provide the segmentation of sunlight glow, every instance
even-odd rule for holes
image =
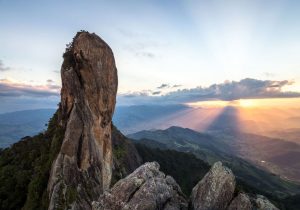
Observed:
[[[246,107],[252,107],[256,106],[256,105],[255,101],[257,100],[249,99],[240,99],[242,100],[238,100],[239,104],[239,106],[244,107],[248,108]]]
[[[211,101],[202,101],[190,103],[187,103],[188,106],[195,107],[209,107],[213,108],[230,106],[234,107],[251,108],[266,108],[271,107],[292,108],[300,108],[300,98],[268,98],[264,99],[243,99],[228,101],[217,100]]]
[[[185,104],[192,107],[206,107],[215,108],[228,106],[231,102],[229,101],[214,100],[212,101],[202,101],[189,103]]]
[[[229,112],[225,113],[229,121],[235,121],[237,127],[234,127],[243,132],[260,134],[267,135],[273,134],[275,131],[280,130],[298,128],[300,125],[299,118],[300,120],[299,110],[300,112],[300,98],[271,98],[269,99],[244,99],[229,101],[204,101],[193,103],[189,103],[188,105],[195,108],[199,108],[199,114],[197,114],[201,120],[203,119],[208,120],[204,116],[208,114],[209,110],[215,110],[213,115],[209,117],[209,123],[205,125],[200,126],[201,131],[206,129],[218,116],[222,115],[222,111],[226,110],[230,106],[234,112]],[[192,127],[195,128],[195,123],[192,123]],[[192,119],[195,115],[189,117]]]

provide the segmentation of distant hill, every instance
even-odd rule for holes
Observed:
[[[193,108],[183,105],[177,104],[171,105],[145,105],[123,106],[117,106],[114,114],[113,121],[116,126],[125,134],[133,133],[142,130],[160,127],[165,127],[165,121],[168,119],[172,119],[173,115],[185,114],[189,112]],[[172,122],[172,120],[169,121]]]
[[[300,187],[288,181],[282,179],[274,174],[270,173],[239,157],[234,154],[234,148],[229,144],[212,135],[199,133],[190,129],[172,126],[174,127],[164,130],[141,131],[127,136],[130,138],[138,140],[136,141],[143,140],[140,142],[155,147],[154,140],[164,145],[163,147],[159,146],[157,147],[159,148],[176,150],[182,152],[186,152],[194,154],[197,157],[211,164],[221,159],[223,163],[232,169],[237,176],[243,181],[254,188],[264,188],[265,191],[271,193],[281,196],[300,192]],[[152,139],[149,144],[147,142]]]
[[[275,130],[268,133],[268,136],[284,139],[300,144],[300,128],[293,128],[295,129],[291,129]],[[300,117],[296,119],[300,122]]]
[[[0,148],[5,148],[16,142],[20,139],[25,136],[30,136],[35,135],[40,132],[47,128],[45,124],[47,124],[49,120],[53,115],[56,109],[39,109],[37,110],[27,110],[8,113],[0,114]]]
[[[176,151],[168,149],[165,145],[156,141],[151,140],[147,139],[142,139],[135,142],[135,146],[139,153],[143,161],[143,162],[156,161],[159,163],[163,172],[170,175],[175,178],[178,183],[185,194],[188,196],[197,180],[202,179],[205,174],[210,167],[208,164],[199,159],[194,155],[189,153]],[[243,181],[240,177],[236,177],[237,183],[236,194],[240,191],[245,192],[252,194],[258,193],[267,196],[275,204],[281,209],[294,210],[298,210],[300,205],[299,194],[282,198],[277,196],[272,193],[266,191],[267,189],[262,187],[256,188],[250,185]]]
[[[237,156],[247,160],[254,164],[264,168],[273,173],[281,175],[282,178],[300,182],[300,145],[296,143],[277,138],[264,136],[262,135],[252,134],[234,131],[215,131],[209,133],[223,143],[225,143],[230,147],[233,152],[233,154]]]
[[[50,118],[56,110],[54,109],[38,109],[36,110],[27,110],[0,114],[0,148],[5,148],[16,142],[20,139],[26,136],[30,136],[35,135],[40,132],[46,129],[45,123],[46,125]],[[126,134],[139,131],[145,129],[151,128],[153,126],[158,124],[162,119],[167,117],[172,116],[172,114],[189,110],[190,108],[184,105],[165,105],[161,106],[157,105],[140,105],[138,106],[120,106],[116,107],[116,108],[113,120],[115,125],[124,133]]]
[[[197,184],[199,180],[201,180],[211,167],[208,164],[201,160],[197,158],[194,154],[179,152],[174,150],[162,149],[157,149],[159,148],[149,146],[146,142],[140,141],[135,142],[135,146],[142,159],[144,163],[147,162],[157,161],[160,165],[160,169],[166,174],[171,175],[178,183],[185,194],[189,196],[191,192],[193,187]],[[161,147],[158,142],[157,146]],[[149,139],[148,142],[152,142]]]

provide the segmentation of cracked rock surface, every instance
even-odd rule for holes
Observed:
[[[226,209],[226,208],[233,197],[236,182],[235,181],[235,177],[231,170],[227,167],[223,166],[221,162],[216,162],[209,171],[199,183],[193,188],[191,198],[191,205],[193,209],[198,210],[203,210],[212,209],[217,210]]]
[[[156,162],[148,162],[138,168],[131,174],[125,178],[120,180],[108,191],[101,195],[98,201],[93,203],[93,209],[96,210],[133,210],[131,209],[140,210],[155,210],[159,209],[164,210],[174,210],[187,209],[187,202],[179,186],[171,176],[167,176],[159,170],[159,164]]]
[[[239,193],[232,201],[229,206],[228,209],[229,210],[252,210],[253,207],[249,196],[247,194],[243,193]]]

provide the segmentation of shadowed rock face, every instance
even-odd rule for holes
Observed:
[[[65,209],[69,207],[73,209],[91,209],[91,201],[96,199],[104,190],[108,189],[111,182],[112,172],[112,164],[111,121],[115,106],[118,81],[117,78],[117,71],[112,51],[108,45],[100,38],[97,35],[86,32],[78,32],[72,43],[66,50],[61,70],[62,83],[61,98],[61,103],[59,111],[60,123],[65,130],[64,138],[60,152],[52,167],[51,173],[48,185],[49,196],[50,200],[49,209]]]
[[[211,169],[197,185],[193,188],[191,196],[191,203],[192,209],[199,210],[203,210],[212,209],[217,210],[226,209],[226,208],[233,197],[234,192],[235,188],[235,177],[229,168],[223,166],[221,162],[218,162],[213,165]]]
[[[159,164],[155,162],[146,163],[137,169],[131,174],[125,178],[119,181],[108,191],[101,195],[98,201],[93,203],[94,210],[133,210],[131,209],[140,210],[174,210],[187,209],[187,203],[182,193],[180,188],[173,178],[159,171]]]
[[[243,193],[239,193],[238,196],[235,197],[230,204],[230,207],[229,205],[228,210],[252,210],[253,207],[249,196],[247,194]]]

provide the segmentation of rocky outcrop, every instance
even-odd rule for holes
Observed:
[[[101,195],[99,200],[93,203],[94,210],[129,210],[133,209],[138,210],[155,210],[159,209],[164,210],[174,210],[187,209],[187,203],[182,193],[180,188],[173,178],[159,171],[159,164],[155,162],[146,163],[137,169],[131,174],[125,178],[120,180],[108,191]]]
[[[263,210],[278,210],[268,199],[263,196],[259,195],[251,196],[245,193],[241,192],[234,198],[235,186],[235,177],[231,170],[227,167],[223,166],[221,162],[216,162],[209,171],[204,177],[193,189],[190,201],[190,208],[194,210],[250,210],[254,209]]]
[[[111,121],[115,106],[118,81],[116,68],[113,53],[109,46],[100,38],[97,35],[86,32],[79,32],[75,37],[64,53],[64,59],[61,70],[62,83],[61,100],[59,111],[60,124],[64,128],[65,132],[63,142],[59,153],[52,166],[50,178],[48,184],[48,189],[50,202],[49,209],[91,209],[91,201],[99,197],[99,195],[109,188],[111,182],[113,161],[111,135]]]
[[[101,195],[97,201],[93,202],[93,210],[129,210],[133,209],[138,210],[177,210],[181,209],[202,210],[250,210],[254,209],[263,210],[278,210],[272,203],[263,196],[257,195],[254,197],[242,192],[241,192],[234,198],[235,184],[235,178],[230,169],[223,166],[221,162],[215,163],[210,170],[204,177],[194,188],[191,196],[189,205],[176,181],[171,177],[159,171],[159,164],[155,162],[148,163],[141,166],[125,178],[118,181],[112,188]]]
[[[261,210],[280,210],[272,204],[267,198],[261,195],[257,195],[255,201],[255,205],[256,209]]]
[[[193,188],[191,198],[191,205],[193,209],[198,210],[203,210],[212,209],[217,210],[222,209],[226,209],[226,208],[233,197],[233,195],[235,188],[235,177],[230,169],[223,166],[221,162],[218,162],[213,165],[211,169],[197,185]]]
[[[243,193],[239,193],[233,200],[230,204],[230,207],[229,205],[228,210],[252,210],[253,207],[249,196],[247,194]]]

